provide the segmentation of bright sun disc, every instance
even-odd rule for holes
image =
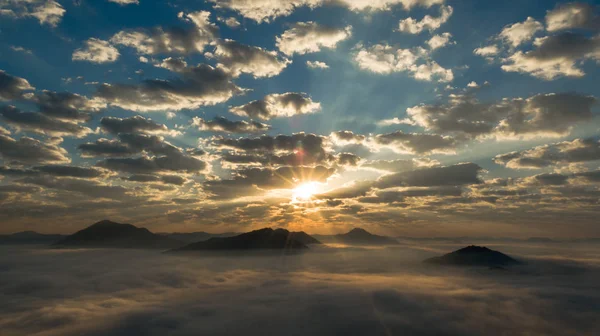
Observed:
[[[317,193],[317,184],[313,182],[308,182],[310,183],[305,183],[300,185],[293,190],[293,200],[295,200],[306,201],[311,199],[313,195]]]

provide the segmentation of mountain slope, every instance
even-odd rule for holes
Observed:
[[[395,245],[400,243],[396,239],[389,237],[376,235],[372,234],[365,230],[360,228],[356,228],[344,234],[330,235],[331,236],[324,235],[316,236],[319,240],[336,243],[341,243],[351,245]]]
[[[61,240],[66,237],[65,235],[55,234],[43,234],[32,231],[24,231],[16,233],[7,235],[0,235],[0,244],[51,244]]]
[[[130,224],[121,224],[107,220],[103,220],[94,224],[87,228],[68,236],[55,244],[54,245],[58,247],[78,247],[82,248],[89,247],[135,248],[174,248],[182,245],[181,242],[155,234],[144,228],[139,228]]]
[[[309,248],[304,243],[294,237],[289,231],[282,229],[274,230],[270,228],[266,228],[230,237],[214,237],[205,241],[193,243],[173,251],[173,252],[196,251],[243,250],[274,249],[283,250],[300,250]]]
[[[435,257],[427,259],[423,262],[431,264],[444,265],[472,266],[484,266],[493,267],[515,265],[522,263],[503,253],[483,247],[471,245],[471,246],[466,247],[439,257]]]

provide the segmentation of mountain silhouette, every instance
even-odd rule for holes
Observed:
[[[173,248],[181,246],[181,242],[173,239],[155,234],[144,228],[139,228],[130,224],[121,224],[107,220],[103,220],[92,225],[87,228],[66,237],[53,245],[59,247],[73,247],[77,248],[96,247],[119,248],[127,248],[162,249]]]
[[[43,234],[32,231],[25,231],[7,235],[0,235],[0,243],[3,244],[51,244],[61,240],[66,237],[65,235],[55,234]]]
[[[283,233],[288,234],[290,238],[300,242],[306,245],[315,244],[322,244],[320,241],[308,234],[303,231],[290,231],[283,229],[275,229],[276,232],[281,230]]]
[[[204,241],[214,237],[230,237],[235,236],[241,234],[238,232],[211,233],[200,231],[199,232],[179,233],[180,232],[162,233],[156,233],[159,235],[167,237],[176,240],[186,243],[191,243],[195,242]]]
[[[250,250],[267,249],[290,250],[300,250],[308,248],[306,244],[296,238],[302,235],[293,234],[284,229],[280,229],[274,230],[270,228],[266,228],[257,230],[231,237],[214,237],[204,241],[193,243],[178,249],[173,252],[184,251],[201,251],[206,250],[210,251],[229,250]]]
[[[324,235],[316,236],[319,240],[337,243],[341,243],[351,245],[395,245],[400,243],[396,239],[389,237],[376,235],[372,234],[365,230],[360,228],[356,228],[344,234],[330,235]]]
[[[500,252],[489,249],[486,247],[472,245],[467,247],[466,247],[439,257],[435,257],[427,259],[423,262],[431,264],[444,265],[475,266],[500,267],[521,264],[521,262],[512,258],[507,255]]]

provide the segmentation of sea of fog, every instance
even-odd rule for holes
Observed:
[[[452,251],[465,245],[419,243],[386,248],[316,247],[301,254],[241,255],[170,255],[156,251],[108,249],[60,250],[39,246],[0,246],[0,332],[1,336],[22,335],[128,335],[498,335],[597,335],[600,330],[600,246],[585,245],[517,243],[485,245],[524,261],[525,265],[503,269],[441,267],[423,264],[423,259]]]

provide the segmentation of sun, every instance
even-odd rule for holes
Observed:
[[[308,201],[318,192],[318,188],[317,183],[313,182],[307,182],[309,183],[304,183],[300,185],[293,190],[293,201]]]

